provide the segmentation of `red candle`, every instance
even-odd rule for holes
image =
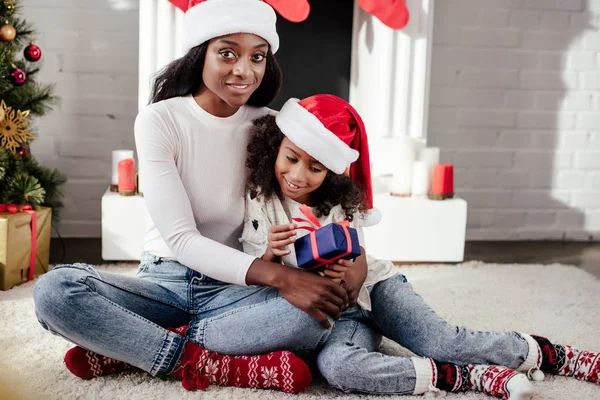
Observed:
[[[441,200],[451,198],[454,196],[453,178],[453,164],[439,164],[435,166],[432,187],[431,193],[429,197],[436,200]]]
[[[123,160],[118,163],[118,191],[120,195],[126,196],[130,196],[135,195],[135,170],[134,159],[129,158]]]

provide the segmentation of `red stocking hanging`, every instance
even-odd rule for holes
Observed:
[[[186,12],[188,8],[195,4],[189,4],[192,2],[189,0],[169,0],[172,4],[180,9],[184,12]]]
[[[310,5],[307,0],[265,0],[265,2],[272,6],[281,16],[288,20],[292,22],[301,22],[307,19],[310,12]]]
[[[376,17],[387,26],[393,29],[401,29],[406,26],[409,20],[409,12],[406,6],[405,0],[358,0],[360,7],[366,12]]]

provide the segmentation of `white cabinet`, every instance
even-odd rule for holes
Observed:
[[[467,215],[467,204],[465,200],[456,198],[440,201],[408,197],[397,197],[386,194],[375,194],[374,199],[374,205],[382,212],[382,221],[378,224],[364,229],[365,240],[368,253],[377,258],[400,262],[463,262]]]
[[[105,260],[121,261],[134,260],[139,260],[143,249],[147,224],[149,217],[143,197],[137,195],[133,196],[122,196],[117,193],[107,190],[102,198],[102,258]]]

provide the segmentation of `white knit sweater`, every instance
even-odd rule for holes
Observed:
[[[215,117],[202,109],[191,96],[173,98],[153,104],[140,111],[135,122],[135,137],[140,171],[144,176],[144,197],[151,220],[146,233],[144,250],[157,256],[171,258],[203,274],[222,281],[244,285],[246,274],[255,257],[244,253],[238,240],[241,235],[244,215],[244,189],[246,149],[249,128],[252,120],[270,112],[268,108],[241,107],[233,116],[226,118]]]

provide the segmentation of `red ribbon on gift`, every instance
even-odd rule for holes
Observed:
[[[27,204],[20,205],[12,204],[0,204],[0,212],[8,212],[12,214],[16,214],[18,212],[28,212],[31,216],[31,243],[30,260],[28,278],[28,282],[34,279],[35,264],[37,253],[37,214],[33,209],[31,205]]]
[[[312,224],[314,226],[304,226],[296,228],[298,229],[304,229],[309,231],[311,246],[313,258],[320,263],[310,269],[314,269],[326,264],[332,263],[332,262],[344,257],[352,252],[352,242],[348,228],[349,226],[349,221],[345,220],[340,222],[335,223],[342,226],[347,242],[347,248],[346,252],[331,259],[327,259],[321,258],[318,251],[318,247],[316,239],[316,230],[322,227],[319,221],[312,212],[309,207],[305,205],[301,205],[300,210],[306,217],[308,219],[298,218],[292,218],[294,221],[299,222]]]

